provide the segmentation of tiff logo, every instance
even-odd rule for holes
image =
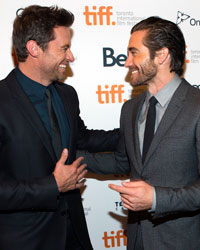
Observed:
[[[118,230],[117,232],[111,231],[109,236],[107,232],[104,232],[104,236],[102,238],[104,241],[105,248],[116,247],[125,246],[127,245],[127,241],[126,232],[125,230]]]
[[[117,23],[114,21],[111,22],[111,17],[113,14],[114,13],[110,11],[114,8],[111,6],[101,6],[98,8],[95,6],[92,7],[93,11],[91,11],[89,10],[89,6],[85,6],[85,12],[82,13],[85,15],[85,20],[86,24],[90,26],[93,25],[103,25],[105,24],[109,26],[110,25],[114,25]]]
[[[109,103],[116,103],[116,97],[118,97],[118,103],[126,102],[126,99],[123,100],[124,86],[125,85],[112,85],[109,90],[109,86],[107,85],[105,85],[105,89],[103,91],[101,85],[97,85],[98,89],[97,89],[96,93],[98,96],[98,101],[100,104]]]

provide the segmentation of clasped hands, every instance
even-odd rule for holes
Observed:
[[[117,185],[113,184],[109,184],[109,188],[120,193],[121,199],[123,203],[123,207],[128,209],[134,211],[148,210],[152,208],[153,200],[153,187],[147,183],[141,180],[135,180],[137,181],[123,182],[122,181],[122,186]]]

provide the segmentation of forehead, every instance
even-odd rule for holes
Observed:
[[[145,30],[138,30],[140,31],[136,31],[132,33],[130,38],[129,40],[128,49],[135,48],[140,48],[142,46],[146,47],[143,43],[143,39],[145,38],[147,31]]]
[[[59,38],[64,38],[71,39],[71,33],[70,28],[63,26],[57,26],[59,27],[55,27],[54,30],[53,28],[56,40],[57,38],[61,39]]]
[[[58,46],[70,45],[71,43],[71,32],[70,28],[62,26],[58,26],[60,27],[56,27],[52,30],[54,30],[54,34],[55,38],[54,40],[50,41],[50,43],[60,45]]]

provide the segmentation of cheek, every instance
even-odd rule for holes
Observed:
[[[58,58],[57,56],[57,61],[63,62],[66,58],[66,53],[61,53],[63,54],[59,54]]]

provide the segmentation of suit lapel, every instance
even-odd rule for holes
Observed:
[[[41,143],[43,143],[50,155],[53,161],[56,162],[56,157],[52,146],[50,137],[38,114],[33,105],[28,98],[20,85],[17,81],[14,75],[13,70],[7,78],[6,81],[14,101],[15,105],[18,106],[19,112],[21,112],[26,120],[27,120],[35,132],[41,139]]]
[[[187,85],[185,80],[182,80],[181,84],[180,85],[174,94],[166,110],[158,127],[151,144],[148,152],[147,153],[146,158],[144,164],[145,165],[148,161],[156,149],[159,145],[160,142],[168,131],[171,126],[173,126],[174,121],[183,107],[183,103],[185,100],[188,89],[188,85]]]

